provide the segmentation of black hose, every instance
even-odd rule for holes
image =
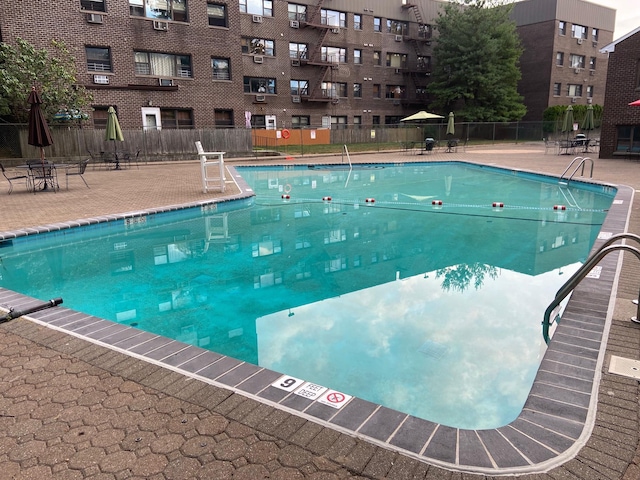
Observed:
[[[38,311],[53,307],[63,303],[62,298],[56,298],[48,301],[26,309],[22,310],[16,310],[12,309],[6,314],[0,318],[0,324],[5,323],[13,319]]]

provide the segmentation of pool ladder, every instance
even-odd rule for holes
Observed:
[[[577,156],[571,161],[565,170],[560,177],[560,184],[566,184],[570,181],[580,168],[582,168],[580,175],[584,176],[585,163],[586,164],[588,160],[590,163],[590,173],[589,178],[592,178],[593,174],[594,164],[593,160],[589,157],[583,157]],[[577,165],[571,174],[567,178],[565,176],[572,166],[577,163]]]
[[[543,328],[543,338],[548,345],[550,341],[549,330],[553,323],[559,323],[560,319],[558,314],[558,310],[561,303],[577,286],[583,278],[587,276],[600,260],[610,253],[619,250],[625,250],[631,252],[640,260],[640,251],[638,248],[624,244],[611,245],[615,242],[622,239],[632,239],[640,244],[640,236],[630,233],[619,233],[611,237],[593,254],[589,257],[586,261],[567,281],[558,291],[555,298],[547,308],[544,317],[542,324]],[[632,318],[633,321],[640,319],[640,304],[635,315],[637,316]]]

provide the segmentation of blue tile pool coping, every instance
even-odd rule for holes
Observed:
[[[543,472],[563,463],[577,454],[592,432],[605,349],[613,308],[615,290],[622,257],[617,253],[606,257],[598,264],[602,269],[599,276],[585,278],[573,292],[541,363],[530,393],[520,414],[512,423],[495,429],[473,430],[453,428],[418,418],[354,397],[339,409],[272,386],[283,374],[210,351],[106,320],[84,314],[59,306],[30,314],[27,318],[35,322],[219,387],[231,390],[278,409],[282,409],[331,428],[434,465],[453,470],[498,475]],[[128,218],[188,208],[217,208],[224,203],[249,200],[253,193],[233,168],[229,168],[243,193],[220,200],[160,208],[61,223],[10,232],[0,232],[0,241],[84,225],[98,225],[105,222],[123,222]],[[597,249],[607,240],[608,235],[626,231],[634,193],[630,187],[608,185],[618,190],[592,251]],[[0,308],[25,309],[40,301],[0,287]]]

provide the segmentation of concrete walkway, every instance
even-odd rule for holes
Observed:
[[[388,450],[219,387],[191,379],[177,373],[21,318],[0,325],[0,479],[249,479],[337,479],[342,478],[453,479],[489,478],[481,475],[447,471]],[[640,327],[628,321],[636,311],[630,300],[638,297],[640,281],[637,259],[626,254],[618,286],[593,433],[576,457],[548,472],[512,477],[529,479],[640,480],[638,381],[608,373],[609,354],[640,360]],[[88,170],[85,177],[91,188],[87,189],[79,178],[71,176],[69,190],[32,194],[17,186],[12,194],[0,193],[0,232],[71,220],[206,200],[219,195],[200,192],[199,164],[187,162],[173,165],[145,165],[125,171]],[[352,161],[381,162],[450,160],[457,159],[560,175],[573,157],[545,155],[543,143],[470,148],[457,154],[407,155],[402,151],[350,156]],[[596,160],[594,174],[596,180],[640,189],[640,164],[631,160]],[[635,198],[628,231],[640,234],[640,199]],[[272,163],[341,162],[339,156],[268,161]],[[225,196],[239,193],[236,183],[229,182]],[[234,164],[253,163],[237,159]]]

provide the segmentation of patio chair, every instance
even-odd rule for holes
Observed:
[[[57,177],[57,171],[55,165],[47,160],[39,160],[27,160],[29,180],[28,181],[32,189],[34,194],[41,190],[53,190],[55,193],[59,188]]]
[[[69,179],[70,176],[79,176],[83,181],[87,188],[90,188],[83,176],[85,172],[90,159],[86,159],[76,164],[71,165],[67,168],[65,173],[66,179],[66,188],[68,191]]]
[[[553,141],[547,138],[543,138],[545,146],[545,155],[550,150],[555,154],[557,154],[559,146],[559,145],[557,141]]]
[[[139,169],[138,159],[140,152],[140,150],[136,150],[138,151],[133,155],[129,152],[125,152],[123,155],[123,162],[127,164],[127,168],[130,168],[132,162],[135,162],[136,168]]]
[[[4,167],[0,162],[0,169],[3,175],[8,182],[9,186],[8,194],[11,194],[13,187],[13,181],[18,180],[24,180],[27,190],[30,190],[30,186],[29,177],[25,172],[25,174],[16,172],[17,173],[7,172]]]

